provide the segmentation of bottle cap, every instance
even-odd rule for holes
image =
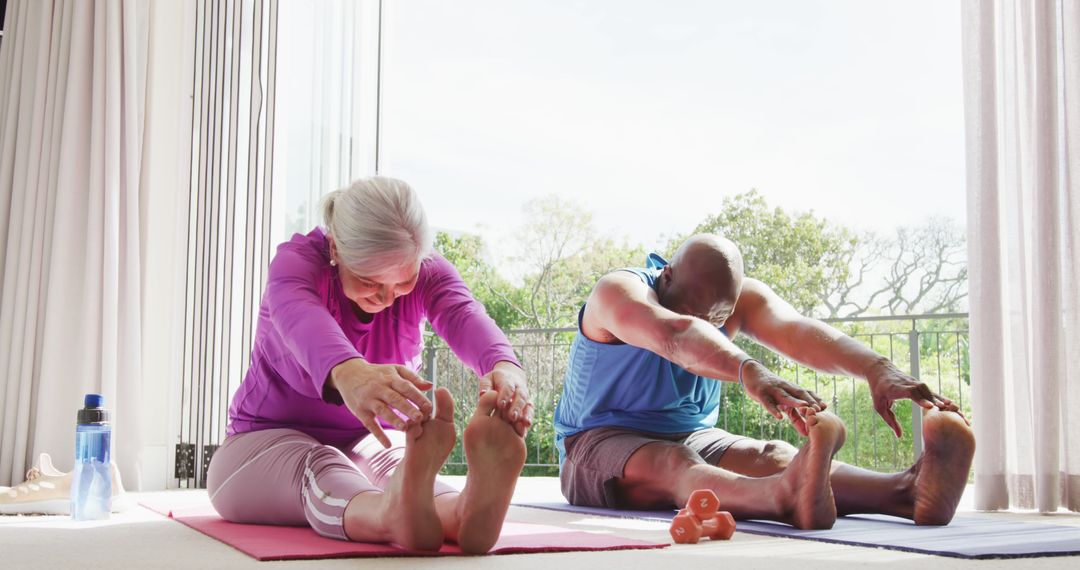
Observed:
[[[84,408],[78,411],[77,420],[78,425],[100,425],[109,423],[109,412],[103,407],[104,401],[104,397],[99,394],[86,394],[84,401]]]

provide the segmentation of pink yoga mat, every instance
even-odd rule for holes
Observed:
[[[400,556],[439,556],[463,554],[457,545],[446,544],[437,552],[421,552],[411,551],[392,545],[341,541],[323,537],[306,527],[296,527],[231,523],[222,519],[208,503],[192,504],[190,499],[183,499],[183,506],[161,500],[140,502],[144,507],[171,518],[239,550],[259,560],[278,560]],[[491,554],[639,549],[663,548],[669,544],[629,539],[608,535],[569,530],[557,527],[507,521]]]

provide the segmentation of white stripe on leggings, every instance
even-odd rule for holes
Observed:
[[[305,477],[311,490],[314,491],[316,497],[323,503],[333,507],[338,507],[345,508],[349,502],[349,499],[341,499],[332,497],[321,489],[315,480],[315,476],[311,469],[305,466]]]
[[[343,521],[342,517],[337,517],[326,515],[321,512],[316,508],[310,496],[310,489],[305,488],[304,493],[304,497],[307,508],[310,514],[316,518],[319,522],[336,527],[340,527],[343,525]]]
[[[321,524],[328,525],[341,526],[341,517],[325,515],[319,511],[311,501],[311,489],[303,489],[303,502],[307,503],[308,507],[308,511],[310,511],[312,516],[319,520]]]

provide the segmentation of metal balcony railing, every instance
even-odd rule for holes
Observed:
[[[926,382],[933,390],[956,401],[970,418],[970,384],[968,354],[968,320],[966,312],[945,314],[823,319],[892,360],[900,369]],[[849,438],[836,459],[858,466],[881,471],[905,470],[921,452],[921,415],[910,402],[898,402],[893,408],[905,431],[899,440],[874,410],[865,380],[822,374],[777,355],[743,338],[735,341],[784,378],[814,390],[846,424]],[[526,372],[536,408],[534,427],[528,436],[526,475],[557,475],[558,458],[554,443],[553,415],[561,390],[574,328],[507,330],[507,334]],[[803,440],[787,422],[774,420],[736,384],[724,381],[721,392],[721,412],[717,427],[742,435],[769,440],[780,439],[799,446]],[[457,403],[455,420],[460,434],[474,408],[478,384],[475,375],[458,361],[444,342],[432,335],[425,349],[424,377],[451,390]],[[466,465],[460,441],[447,462],[446,473],[463,473]]]

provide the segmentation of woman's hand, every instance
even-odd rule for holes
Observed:
[[[814,393],[779,377],[757,361],[750,361],[744,367],[743,382],[746,393],[753,399],[765,407],[767,411],[777,419],[783,419],[785,414],[800,434],[805,436],[809,434],[801,408],[810,408],[817,412],[824,410],[828,405]]]
[[[523,370],[513,363],[506,361],[499,361],[489,373],[479,379],[480,395],[490,390],[498,391],[498,397],[496,404],[499,415],[505,421],[512,424],[516,432],[524,438],[533,421],[534,410]]]
[[[432,403],[423,395],[422,390],[429,390],[433,385],[419,377],[416,373],[402,365],[371,364],[359,358],[354,358],[340,363],[331,370],[329,382],[341,395],[346,406],[385,447],[389,448],[391,444],[377,420],[380,419],[399,430],[404,431],[429,419],[433,409]]]

